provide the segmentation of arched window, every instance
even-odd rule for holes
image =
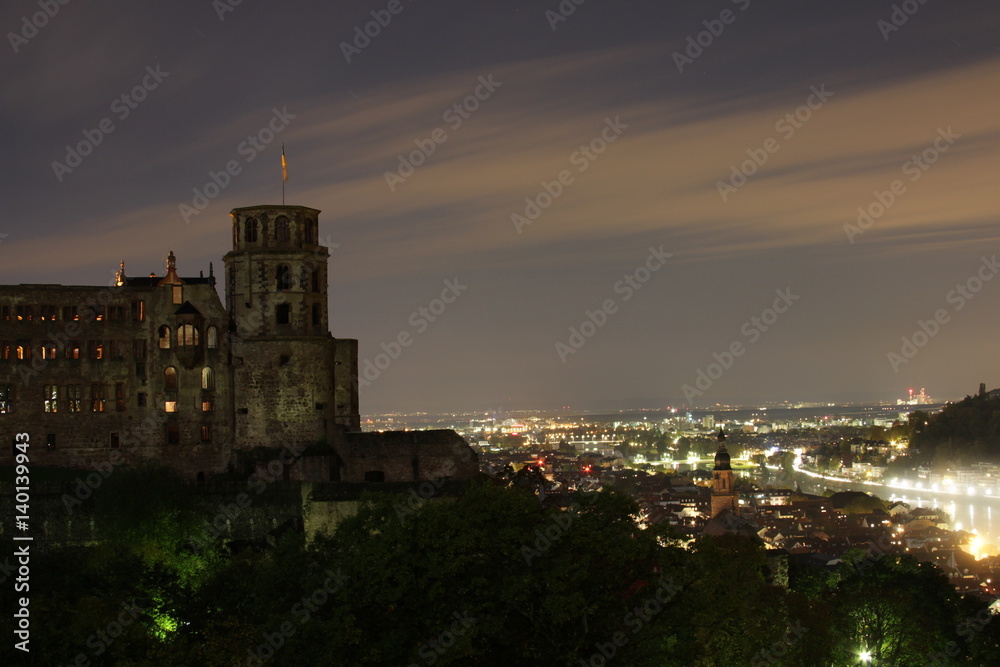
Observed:
[[[177,330],[177,343],[179,347],[190,346],[195,346],[199,344],[199,331],[194,325],[188,324],[180,326]]]
[[[291,271],[288,265],[278,265],[276,271],[276,283],[277,289],[283,290],[292,289],[292,276]]]
[[[315,244],[317,236],[317,228],[316,221],[308,218],[305,222],[305,242],[308,244]]]
[[[253,218],[248,218],[244,223],[244,241],[252,243],[257,242],[257,221]]]
[[[165,390],[172,391],[177,391],[178,385],[177,370],[171,366],[164,369],[164,384]]]
[[[202,371],[202,390],[215,390],[215,385],[214,372],[212,368],[205,366]]]
[[[169,326],[163,325],[158,329],[159,347],[161,349],[169,349],[171,346],[171,330]]]
[[[311,275],[311,288],[313,292],[320,292],[320,282],[319,269],[317,266]]]
[[[291,316],[291,308],[290,304],[279,304],[276,308],[276,324],[290,324]]]
[[[217,328],[214,326],[209,326],[206,331],[207,345],[208,349],[214,349],[218,347],[218,337]]]
[[[289,219],[285,216],[279,216],[275,221],[275,239],[279,242],[286,242],[290,240]]]

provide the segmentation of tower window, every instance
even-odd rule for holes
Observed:
[[[308,244],[315,244],[317,239],[317,224],[315,220],[307,219],[305,222],[305,242]]]
[[[311,288],[313,292],[320,292],[320,281],[319,270],[317,266],[311,275]]]
[[[199,331],[194,325],[188,324],[180,326],[177,330],[177,341],[178,347],[195,346],[199,344]]]
[[[163,325],[158,329],[159,349],[169,349],[171,346],[171,330],[169,326]]]
[[[257,242],[257,221],[253,218],[248,218],[244,223],[244,242],[254,243]]]
[[[312,321],[313,325],[321,325],[321,309],[319,304],[312,304]]]
[[[276,272],[276,285],[278,290],[285,290],[292,289],[292,276],[291,271],[288,265],[278,265]]]
[[[275,240],[279,242],[286,242],[290,240],[289,219],[284,216],[279,216],[275,221]]]
[[[48,413],[56,413],[58,410],[58,385],[44,385],[43,391],[44,399],[44,410]]]
[[[202,371],[202,390],[215,390],[215,381],[213,368],[205,366]]]
[[[82,387],[78,384],[71,384],[66,386],[66,390],[68,402],[68,411],[72,413],[78,413],[82,411]]]
[[[218,329],[214,326],[209,326],[206,331],[207,345],[208,349],[214,349],[218,347]]]
[[[0,385],[0,414],[9,414],[13,412],[13,406],[14,398],[13,394],[14,388],[10,385]]]
[[[276,308],[276,324],[290,324],[291,318],[291,304],[279,304]]]
[[[164,388],[169,391],[176,391],[178,387],[177,370],[171,366],[164,369]]]

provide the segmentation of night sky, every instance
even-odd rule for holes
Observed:
[[[182,276],[222,269],[221,256],[231,247],[231,208],[281,202],[281,143],[289,160],[286,203],[321,208],[320,237],[331,248],[330,319],[334,336],[360,339],[363,413],[386,410],[605,409],[797,400],[852,401],[894,399],[923,386],[936,399],[959,399],[983,382],[1000,387],[999,338],[998,158],[1000,146],[1000,6],[993,0],[932,0],[884,1],[562,1],[555,0],[318,2],[265,0],[71,1],[26,29],[39,7],[35,0],[10,0],[0,8],[3,134],[0,283],[107,284],[122,258],[130,275],[162,274],[167,250],[175,251]],[[404,334],[396,359],[376,357]],[[66,152],[84,142],[79,163]]]

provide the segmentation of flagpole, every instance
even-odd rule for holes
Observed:
[[[285,204],[285,182],[287,178],[286,162],[284,150],[284,146],[282,143],[281,165],[282,163],[282,206],[286,205]]]

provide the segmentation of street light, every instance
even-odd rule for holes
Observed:
[[[864,664],[870,663],[872,656],[870,652],[865,650],[861,652],[859,657]]]

